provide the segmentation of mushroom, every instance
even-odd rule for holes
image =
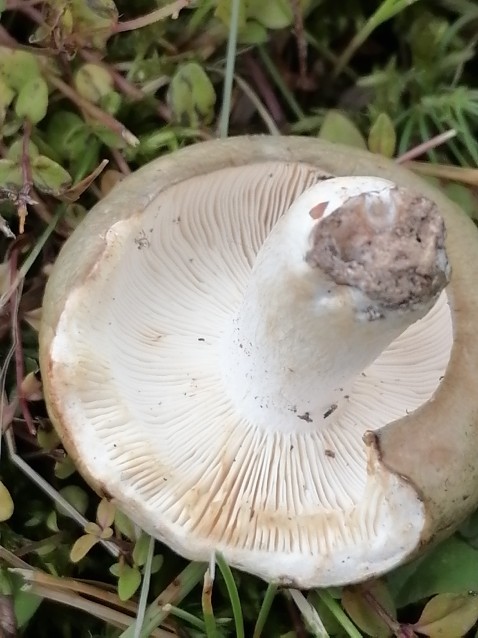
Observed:
[[[140,526],[188,559],[205,561],[219,551],[231,565],[271,581],[306,588],[354,583],[379,575],[410,559],[424,546],[449,534],[478,505],[478,444],[476,382],[478,367],[478,340],[475,327],[478,236],[472,222],[437,190],[392,162],[365,152],[304,138],[241,137],[198,144],[153,161],[117,185],[88,215],[62,249],[46,287],[40,336],[40,358],[47,408],[64,444],[83,476],[99,493],[111,499]]]

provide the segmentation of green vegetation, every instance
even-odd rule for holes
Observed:
[[[265,585],[247,574],[232,572],[219,555],[214,580],[206,565],[189,564],[136,529],[128,519],[87,487],[62,449],[46,415],[38,372],[37,330],[43,289],[49,268],[63,242],[95,203],[126,174],[158,155],[219,135],[257,133],[312,135],[365,148],[405,163],[435,181],[473,217],[478,209],[475,188],[478,183],[478,68],[477,45],[478,7],[472,0],[271,0],[267,2],[243,0],[0,0],[0,283],[1,415],[4,435],[0,472],[0,636],[135,637],[146,636],[303,638],[307,635],[357,638],[363,636],[410,638],[416,634],[439,638],[475,636],[478,613],[478,516],[471,517],[457,534],[416,561],[367,586],[305,593]]]

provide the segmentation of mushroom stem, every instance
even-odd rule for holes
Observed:
[[[224,374],[234,379],[232,399],[245,418],[278,431],[314,430],[346,402],[353,382],[382,351],[410,325],[424,316],[432,307],[449,280],[449,268],[445,248],[445,228],[434,203],[383,179],[368,177],[348,177],[324,180],[310,188],[298,198],[272,231],[259,252],[241,306],[223,340]]]

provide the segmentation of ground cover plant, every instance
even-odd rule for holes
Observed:
[[[154,157],[202,140],[245,133],[300,134],[358,146],[393,158],[435,182],[474,219],[478,178],[478,59],[476,54],[478,6],[470,0],[342,0],[273,0],[264,3],[245,0],[116,0],[0,0],[0,331],[2,452],[0,470],[0,637],[26,636],[105,637],[305,637],[416,636],[445,637],[478,636],[478,516],[472,516],[454,535],[411,564],[364,586],[303,592],[270,586],[244,573],[232,572],[219,555],[215,575],[207,565],[187,563],[137,529],[123,514],[89,490],[63,450],[46,414],[38,368],[37,332],[44,284],[59,248],[93,205],[126,175]]]

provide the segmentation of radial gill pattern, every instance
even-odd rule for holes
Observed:
[[[158,196],[141,215],[111,227],[105,238],[105,252],[83,286],[70,294],[51,349],[59,410],[69,422],[73,444],[83,452],[86,468],[140,524],[189,558],[206,559],[217,548],[234,564],[276,579],[307,582],[307,571],[335,572],[337,582],[346,579],[351,560],[364,566],[372,549],[386,569],[415,543],[419,530],[411,528],[410,519],[420,514],[420,505],[402,507],[409,488],[383,471],[380,482],[367,473],[368,457],[361,437],[366,430],[375,429],[416,409],[433,394],[446,367],[451,345],[451,323],[445,295],[427,317],[410,328],[358,379],[348,401],[327,421],[327,429],[303,433],[266,433],[241,417],[233,407],[220,374],[217,342],[238,307],[255,257],[276,220],[305,188],[323,177],[314,167],[273,162],[238,168],[229,168],[175,185]],[[264,568],[260,557],[272,551],[277,553],[275,564]]]

